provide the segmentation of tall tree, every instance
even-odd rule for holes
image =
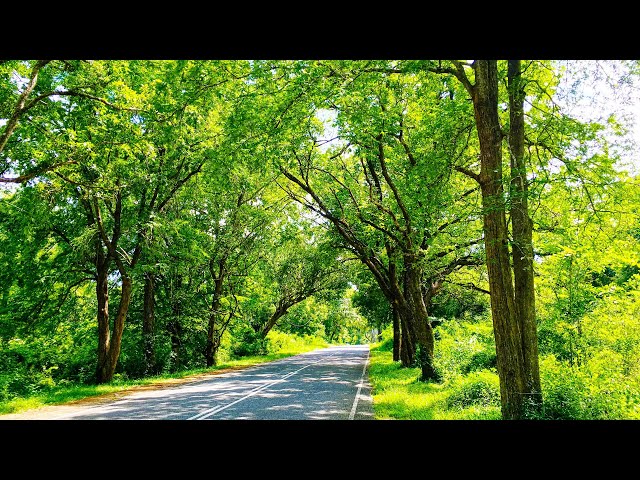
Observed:
[[[537,328],[535,304],[533,238],[532,237],[532,221],[529,214],[528,199],[528,170],[525,159],[525,123],[524,110],[525,86],[522,76],[520,60],[508,60],[509,113],[510,118],[508,135],[511,171],[510,198],[511,203],[510,214],[512,226],[512,257],[514,277],[514,294],[516,313],[521,330],[522,346],[525,364],[524,368],[530,405],[535,410],[539,410],[542,399],[539,370]]]

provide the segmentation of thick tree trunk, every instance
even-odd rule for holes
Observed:
[[[206,366],[209,367],[215,366],[217,362],[216,355],[219,347],[219,343],[216,337],[216,322],[217,314],[212,312],[209,317],[208,329],[207,334],[207,341],[205,351],[205,356]]]
[[[400,359],[401,341],[402,343],[399,314],[398,313],[397,308],[393,307],[392,309],[393,323],[393,361],[399,361]]]
[[[509,145],[511,165],[511,215],[513,242],[512,251],[514,278],[515,308],[521,331],[527,386],[530,402],[530,408],[539,409],[542,403],[538,356],[538,348],[535,303],[532,234],[532,223],[528,211],[528,198],[527,171],[524,154],[524,87],[522,83],[520,60],[508,60],[508,77],[510,112]]]
[[[143,307],[143,323],[142,327],[144,355],[145,359],[145,375],[156,373],[155,346],[154,337],[155,315],[155,280],[153,274],[146,272],[145,277]]]
[[[96,268],[97,272],[96,293],[98,309],[97,313],[98,329],[98,358],[96,374],[96,379],[97,383],[105,383],[108,376],[110,341],[111,336],[109,318],[109,303],[108,280],[108,263],[102,250],[102,246],[98,242],[96,245]]]
[[[129,306],[130,306],[132,290],[132,279],[129,277],[122,277],[121,295],[118,310],[114,323],[110,352],[110,368],[108,381],[111,381],[117,365],[121,348],[122,337]]]
[[[219,347],[219,342],[218,342],[215,334],[216,326],[216,315],[211,314],[209,320],[206,349],[205,350],[205,356],[206,366],[209,367],[215,366],[217,363],[217,351]]]
[[[477,60],[475,71],[476,82],[473,92],[474,111],[480,147],[480,159],[481,163],[480,182],[482,192],[484,237],[490,292],[492,316],[497,356],[497,367],[500,380],[502,415],[504,419],[518,419],[524,417],[524,398],[527,393],[527,383],[524,372],[524,359],[521,340],[522,336],[517,319],[512,281],[502,178],[502,157],[501,146],[502,136],[498,114],[498,93],[497,62],[493,60]]]

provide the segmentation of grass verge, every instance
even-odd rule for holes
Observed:
[[[497,376],[489,370],[484,370],[464,376],[457,376],[440,383],[425,383],[419,381],[420,368],[402,368],[399,362],[392,361],[392,353],[383,345],[372,345],[370,356],[369,378],[372,385],[373,404],[375,419],[416,420],[460,420],[501,419],[500,410]]]

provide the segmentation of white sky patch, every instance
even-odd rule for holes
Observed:
[[[69,98],[65,96],[56,95],[52,95],[48,98],[52,101],[61,102],[66,104],[70,104],[70,100]],[[65,91],[65,89],[62,85],[58,85],[55,89],[54,91]]]
[[[554,98],[564,112],[581,121],[593,121],[607,125],[608,119],[612,116],[623,125],[628,127],[629,131],[623,142],[627,148],[615,149],[615,152],[620,154],[623,163],[620,167],[629,169],[630,173],[640,174],[640,114],[640,82],[635,75],[625,75],[619,62],[595,60],[564,60],[556,63],[567,67]],[[620,139],[616,137],[615,142],[620,143]]]
[[[22,92],[29,82],[29,78],[20,75],[14,70],[11,77],[11,81],[17,86],[20,92]]]
[[[319,139],[320,143],[319,148],[322,153],[326,152],[329,148],[344,145],[344,141],[336,137],[338,136],[338,130],[335,124],[337,114],[334,110],[326,109],[320,109],[316,112],[316,116],[323,124],[324,129],[321,140]]]
[[[564,163],[560,160],[556,158],[553,158],[548,162],[547,167],[548,171],[553,174],[559,173],[563,164]]]

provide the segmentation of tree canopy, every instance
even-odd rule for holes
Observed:
[[[640,267],[640,231],[637,147],[630,136],[630,117],[598,105],[594,94],[590,110],[580,94],[609,86],[631,93],[639,71],[636,62],[579,62],[528,60],[259,60],[0,60],[0,377],[0,400],[55,382],[109,383],[119,376],[139,378],[157,373],[212,366],[226,357],[267,353],[278,335],[317,336],[329,342],[365,342],[392,336],[393,360],[408,368],[419,367],[423,382],[447,382],[461,373],[442,360],[451,333],[455,323],[491,322],[486,368],[498,381],[504,419],[539,418],[553,409],[560,386],[548,380],[550,370],[562,371],[567,383],[576,379],[599,387],[604,373],[613,375],[633,408],[640,408],[640,328],[637,304]],[[580,115],[571,109],[582,102]]]

